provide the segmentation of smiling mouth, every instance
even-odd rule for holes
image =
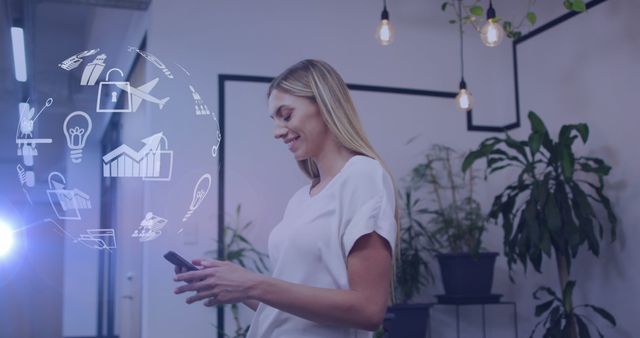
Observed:
[[[288,145],[290,150],[292,150],[292,149],[294,145],[299,140],[300,136],[299,136],[297,137],[296,137],[292,139],[287,143]]]

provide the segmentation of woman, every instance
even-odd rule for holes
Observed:
[[[288,145],[303,172],[312,182],[296,192],[287,205],[282,221],[274,228],[269,237],[269,253],[273,268],[271,277],[250,272],[232,263],[212,260],[194,260],[194,264],[201,266],[203,270],[178,274],[174,280],[190,282],[176,289],[176,293],[191,291],[198,292],[187,299],[187,303],[205,300],[205,306],[242,302],[256,312],[247,337],[299,338],[304,337],[369,337],[382,323],[392,287],[393,257],[398,231],[398,214],[393,180],[365,135],[346,86],[339,74],[324,61],[304,60],[287,69],[271,83],[268,92],[269,111],[275,124],[274,136]]]

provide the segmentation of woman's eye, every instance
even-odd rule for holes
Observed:
[[[290,114],[284,118],[285,119],[283,120],[288,122],[290,119],[292,114]]]

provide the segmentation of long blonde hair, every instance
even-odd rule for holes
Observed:
[[[377,160],[391,177],[396,200],[395,211],[395,218],[397,229],[397,233],[395,241],[395,256],[392,260],[393,266],[391,280],[391,302],[395,302],[395,279],[396,257],[399,257],[400,245],[399,246],[400,230],[399,200],[394,177],[388,167],[370,143],[363,129],[357,112],[345,83],[336,70],[324,61],[308,59],[297,63],[287,69],[273,80],[269,87],[267,97],[271,95],[272,91],[276,89],[291,95],[308,98],[315,102],[318,106],[325,123],[341,145],[354,152]],[[312,180],[319,179],[319,171],[316,163],[312,159],[298,160],[298,165],[305,175]]]

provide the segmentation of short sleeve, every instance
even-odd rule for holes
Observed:
[[[368,168],[367,172],[352,178],[355,182],[352,187],[353,191],[348,198],[352,199],[346,203],[354,210],[348,214],[354,215],[347,223],[342,238],[342,243],[345,257],[347,257],[356,241],[362,236],[375,231],[377,233],[387,240],[394,255],[395,249],[397,227],[395,217],[396,200],[393,185],[390,177],[386,171],[376,162],[376,167]]]

